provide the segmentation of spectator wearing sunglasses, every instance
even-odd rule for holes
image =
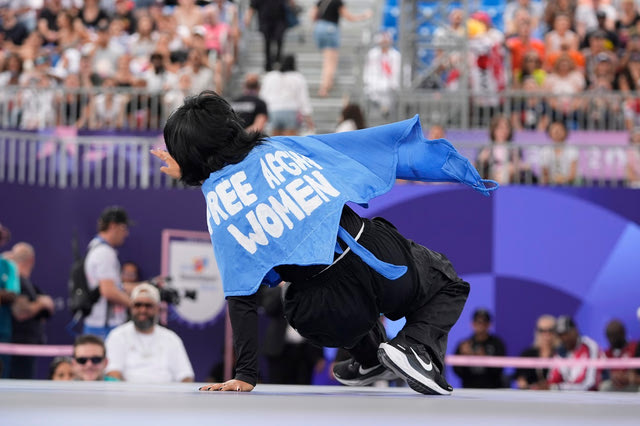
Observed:
[[[556,320],[554,316],[550,315],[542,315],[537,319],[533,345],[521,353],[520,357],[545,358],[552,358],[556,353],[556,348],[558,344],[558,338],[555,332]],[[549,370],[545,368],[532,369],[518,368],[514,375],[517,387],[520,389],[532,389],[537,390],[548,389],[547,377]]]
[[[72,365],[72,370],[76,380],[85,381],[113,381],[114,378],[104,376],[105,370],[108,363],[106,356],[105,345],[103,341],[100,337],[89,334],[85,334],[77,337],[74,343]]]
[[[134,288],[131,295],[131,320],[124,324],[115,328],[105,340],[109,362],[107,369],[107,376],[126,381],[144,383],[194,382],[194,373],[182,341],[173,331],[156,324],[159,310],[160,298],[159,290],[151,284],[143,283]]]

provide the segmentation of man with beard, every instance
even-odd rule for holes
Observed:
[[[106,376],[125,381],[143,383],[192,382],[194,378],[194,372],[181,339],[172,331],[156,324],[159,309],[160,295],[157,288],[147,283],[143,283],[135,287],[131,295],[131,321],[117,327],[110,333],[105,342],[109,361],[106,372]]]

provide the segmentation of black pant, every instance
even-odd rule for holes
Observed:
[[[378,345],[387,338],[377,323],[381,313],[393,321],[406,316],[406,323],[397,337],[426,346],[438,368],[442,371],[449,332],[461,313],[469,293],[469,284],[458,277],[450,262],[444,255],[430,250],[405,238],[386,220],[377,218],[370,221],[365,219],[365,228],[359,242],[380,260],[397,265],[405,265],[408,269],[404,275],[396,280],[389,280],[376,272],[350,251],[341,260],[325,271],[307,280],[290,284],[285,294],[285,315],[292,326],[303,336],[320,346],[344,347],[360,362],[365,365],[377,364],[376,354]]]
[[[276,21],[263,28],[262,33],[264,37],[265,59],[265,71],[272,71],[275,63],[281,64],[282,58],[282,50],[284,34],[286,30],[286,23],[284,22]],[[272,44],[275,44],[276,49],[275,56],[272,52]]]
[[[285,343],[281,354],[277,356],[271,356],[267,357],[268,365],[268,375],[270,384],[310,385],[312,381],[314,368],[314,361],[310,354],[310,344],[305,342],[295,344],[291,343]]]

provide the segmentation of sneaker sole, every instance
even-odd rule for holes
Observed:
[[[378,350],[378,358],[384,366],[393,371],[399,376],[406,380],[411,389],[419,393],[427,395],[450,395],[451,391],[444,389],[432,380],[416,371],[409,363],[406,356],[401,351],[386,343],[381,343]]]
[[[400,377],[395,372],[390,370],[386,370],[385,372],[377,376],[373,376],[369,378],[365,379],[355,379],[351,380],[339,378],[334,372],[335,379],[342,384],[348,386],[366,386],[380,380],[394,380]]]

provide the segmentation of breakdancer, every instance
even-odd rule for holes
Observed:
[[[417,117],[392,124],[340,134],[266,138],[258,133],[248,133],[228,103],[212,91],[190,98],[170,116],[163,131],[168,152],[156,150],[151,153],[167,163],[161,171],[190,185],[201,185],[206,202],[207,222],[229,309],[237,358],[235,379],[201,387],[205,391],[252,391],[257,381],[258,323],[256,294],[261,284],[286,286],[283,298],[285,318],[301,335],[320,346],[346,348],[353,358],[334,365],[335,378],[347,385],[361,385],[398,376],[406,380],[411,388],[423,394],[449,395],[453,390],[442,375],[449,330],[459,317],[469,293],[469,284],[458,277],[447,257],[403,237],[390,222],[380,218],[364,219],[346,205],[348,201],[364,205],[371,199],[390,190],[396,179],[461,182],[486,195],[498,186],[481,179],[474,167],[445,140],[426,141]],[[406,326],[389,342],[378,319],[381,314],[393,320],[406,317]]]

